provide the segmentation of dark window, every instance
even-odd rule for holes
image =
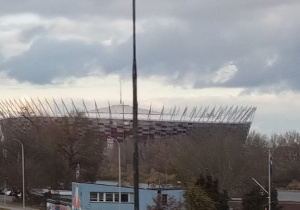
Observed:
[[[118,202],[119,200],[119,194],[117,193],[115,193],[115,200],[113,201]]]
[[[113,194],[111,193],[106,193],[106,202],[113,202]]]
[[[97,194],[99,193],[95,192],[90,192],[90,201],[95,201],[93,202],[97,201]]]
[[[125,194],[123,194],[122,192],[121,197],[121,202],[129,202],[128,195],[128,194],[123,193]]]
[[[102,202],[104,201],[104,193],[98,193],[99,195],[99,201]]]

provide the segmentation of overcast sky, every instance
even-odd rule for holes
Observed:
[[[300,0],[294,0],[235,0],[217,1],[191,0],[187,1],[177,0],[136,0],[137,35],[138,94],[139,106],[147,109],[151,104],[158,109],[177,106],[186,107],[223,105],[258,106],[252,128],[265,134],[280,133],[293,130],[300,131],[300,93],[300,74],[299,70],[300,58]],[[106,105],[109,100],[111,104],[119,102],[119,80],[122,80],[123,98],[126,104],[131,104],[132,96],[131,70],[132,66],[132,0],[65,0],[61,1],[19,0],[14,1],[0,0],[0,99],[32,97],[95,100]]]

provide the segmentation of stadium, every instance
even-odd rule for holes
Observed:
[[[72,119],[79,116],[87,119],[89,125],[95,128],[103,135],[107,137],[112,137],[121,142],[132,137],[132,107],[124,104],[112,105],[108,103],[108,107],[98,108],[97,102],[87,102],[83,101],[74,103],[72,99],[67,102],[63,100],[56,100],[24,99],[22,100],[10,99],[0,101],[0,120],[5,134],[5,127],[9,126],[15,131],[21,130],[24,132],[33,127],[37,128],[41,125],[46,125],[51,122],[59,124],[63,123],[63,119],[69,118],[69,123],[73,123]],[[204,135],[208,133],[211,135],[217,134],[235,136],[244,139],[247,137],[252,122],[256,111],[256,107],[252,107],[224,106],[216,107],[203,106],[190,109],[186,107],[182,109],[175,107],[168,109],[164,107],[159,111],[155,111],[151,106],[147,109],[138,108],[138,132],[139,140],[144,141],[150,139],[155,139],[175,136],[187,134],[195,129]],[[84,129],[84,125],[80,125]]]

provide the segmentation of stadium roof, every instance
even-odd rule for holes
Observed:
[[[73,117],[77,115],[84,116],[91,118],[114,119],[122,119],[131,120],[133,111],[132,107],[128,105],[114,105],[102,108],[98,108],[97,103],[89,103],[87,107],[85,102],[75,104],[72,99],[68,104],[64,100],[58,101],[45,99],[43,102],[39,99],[35,100],[31,99],[18,100],[14,99],[0,101],[0,119],[24,116],[31,117]],[[204,122],[211,123],[251,123],[254,117],[256,111],[256,107],[249,106],[229,106],[211,107],[207,106],[195,107],[188,109],[188,107],[181,109],[175,106],[175,108],[167,109],[163,106],[161,112],[154,111],[150,105],[149,109],[138,108],[138,119],[141,120],[164,121],[180,121],[196,123],[200,123]]]
[[[107,107],[96,109],[89,111],[91,113],[103,113],[120,114],[132,114],[133,112],[133,107],[129,105],[125,105],[119,104],[121,105],[114,105]],[[139,108],[138,110],[138,114],[142,114],[146,115],[150,113],[151,114],[158,115],[162,113],[158,112],[155,112],[157,111],[144,109]]]

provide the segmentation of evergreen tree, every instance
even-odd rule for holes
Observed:
[[[196,185],[191,185],[187,187],[184,194],[185,200],[185,205],[187,210],[199,210],[197,209],[206,210],[216,210],[214,203],[212,200],[207,194],[200,186]]]
[[[197,185],[203,189],[207,194],[209,198],[213,201],[215,206],[217,210],[227,210],[229,209],[228,202],[229,199],[228,194],[226,190],[224,190],[221,192],[220,193],[219,187],[219,183],[218,179],[213,180],[212,176],[208,175],[206,178],[201,175],[200,176],[197,181],[196,184]]]
[[[186,201],[188,204],[188,208],[186,209],[207,209],[224,210],[228,210],[229,208],[228,203],[228,199],[229,199],[227,191],[223,190],[225,191],[220,192],[218,179],[213,180],[212,176],[208,176],[204,177],[205,176],[200,175],[195,184],[192,186],[187,187],[187,189],[185,195]]]
[[[242,204],[244,208],[244,210],[265,210],[265,208],[268,208],[268,194],[261,189],[260,187],[256,186],[243,196],[243,199]],[[271,196],[271,206],[272,210],[280,210],[280,208],[278,205],[277,190],[273,188],[272,187]]]

